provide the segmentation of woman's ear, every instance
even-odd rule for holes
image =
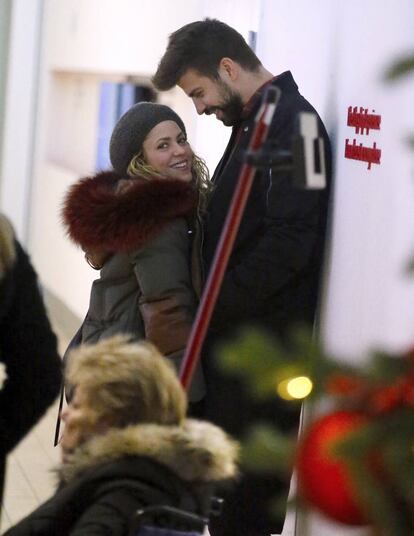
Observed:
[[[240,65],[232,59],[227,57],[223,57],[220,61],[218,71],[224,81],[234,82],[238,79],[240,70]]]

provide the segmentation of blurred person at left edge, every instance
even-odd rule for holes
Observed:
[[[38,284],[37,276],[27,255],[15,237],[12,226],[5,216],[0,213],[0,361],[1,371],[0,392],[0,500],[2,498],[7,454],[12,450],[51,405],[59,391],[61,380],[61,361],[57,348],[57,340],[49,322]]]

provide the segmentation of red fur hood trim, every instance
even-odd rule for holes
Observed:
[[[70,187],[63,202],[62,217],[69,238],[86,250],[93,248],[104,249],[111,251],[125,251],[142,246],[153,237],[171,220],[191,214],[195,208],[197,195],[193,185],[179,180],[156,178],[148,180],[140,178],[129,179],[134,182],[129,189],[121,193],[116,193],[116,186],[119,180],[127,178],[113,171],[106,171],[82,179]]]

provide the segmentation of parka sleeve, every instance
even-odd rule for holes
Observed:
[[[146,338],[155,344],[165,356],[184,349],[189,336],[196,307],[195,293],[192,286],[190,267],[190,240],[186,220],[181,218],[174,220],[159,233],[155,238],[143,248],[129,254],[140,289],[139,309],[143,319]]]
[[[145,505],[140,495],[139,490],[134,494],[134,490],[127,486],[116,488],[115,484],[112,489],[110,488],[92,503],[84,512],[70,532],[70,536],[110,536],[124,536],[129,534],[129,529],[134,512]]]

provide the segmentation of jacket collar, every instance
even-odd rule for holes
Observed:
[[[261,86],[252,96],[246,104],[243,109],[242,114],[242,120],[248,119],[257,112],[261,104],[263,96],[267,88],[272,85],[278,87],[282,92],[286,90],[297,90],[298,88],[297,84],[296,84],[290,71],[286,71],[281,74],[274,77]]]
[[[155,178],[148,180],[137,177],[133,179],[124,177],[113,171],[106,171],[90,177],[83,178],[72,186],[65,197],[62,212],[63,223],[71,240],[86,250],[98,249],[113,252],[126,251],[141,247],[159,233],[163,227],[175,218],[189,216],[195,209],[197,198],[196,190],[192,184],[178,180]],[[117,193],[117,185],[120,180],[130,180],[131,185],[125,192]]]
[[[235,441],[231,440],[221,429],[210,423],[187,419],[182,426],[171,426],[151,424],[143,424],[131,426],[123,429],[111,429],[106,434],[96,437],[79,447],[58,470],[61,480],[68,482],[88,469],[109,462],[113,462],[127,456],[144,456],[168,468],[181,479],[188,482],[211,482],[230,478],[235,476],[238,447]]]

